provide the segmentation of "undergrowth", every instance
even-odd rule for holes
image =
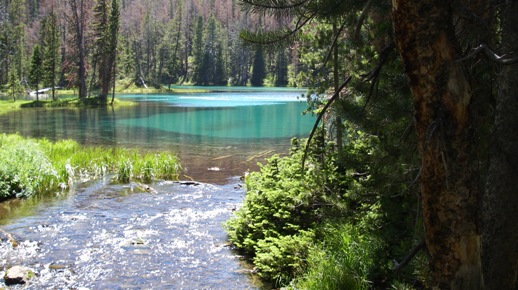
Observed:
[[[406,185],[398,180],[408,177],[398,172],[408,166],[401,163],[392,167],[391,156],[377,137],[349,128],[347,138],[348,142],[340,153],[332,142],[325,142],[319,136],[311,148],[303,169],[301,162],[305,146],[294,138],[290,155],[285,157],[273,156],[260,166],[260,171],[251,173],[245,178],[246,194],[243,205],[225,225],[230,240],[235,248],[243,253],[254,265],[260,277],[274,287],[287,287],[293,289],[355,289],[388,288],[394,285],[403,285],[414,270],[411,265],[400,274],[392,273],[392,260],[403,258],[415,241],[414,233],[416,199],[406,189]]]
[[[16,134],[1,134],[0,139],[0,200],[15,197],[28,197],[38,193],[49,193],[63,191],[75,181],[102,177],[109,173],[114,173],[116,181],[127,182],[131,180],[138,180],[148,183],[154,180],[161,179],[173,180],[178,178],[180,167],[179,162],[175,155],[168,153],[141,152],[136,149],[94,146],[83,146],[72,140],[65,140],[54,142],[44,139],[24,138]]]

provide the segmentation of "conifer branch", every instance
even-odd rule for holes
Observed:
[[[251,6],[258,7],[264,9],[274,9],[276,10],[291,9],[302,6],[303,5],[311,1],[312,0],[290,1],[285,1],[273,0],[269,1],[251,0],[242,0],[242,2]]]
[[[506,55],[499,56],[493,51],[485,44],[480,44],[477,48],[473,49],[471,53],[464,57],[457,60],[457,62],[461,62],[474,57],[478,54],[482,52],[492,61],[499,64],[506,65],[510,65],[518,63],[518,57],[512,58],[506,58],[505,59]]]
[[[317,129],[319,124],[325,113],[332,103],[340,96],[340,92],[346,87],[352,78],[350,75],[340,86],[336,91],[333,96],[329,99],[327,103],[323,108],[319,114],[310,134],[305,147],[304,154],[302,160],[302,174],[304,173],[305,165],[305,163],[309,149],[310,144],[313,137],[316,132]]]
[[[373,2],[373,0],[369,0],[365,5],[365,6],[360,15],[358,19],[354,34],[353,35],[353,39],[358,40],[360,39],[360,34],[361,28],[367,16],[368,12],[369,12]]]
[[[320,69],[316,70],[316,72],[321,71],[326,65],[331,57],[333,50],[333,48],[337,45],[338,39],[341,33],[345,27],[346,23],[346,21],[344,21],[341,25],[336,34],[334,37],[333,41],[330,48],[322,65]]]
[[[304,18],[299,18],[295,28],[293,30],[289,29],[266,32],[257,32],[253,33],[246,31],[241,32],[240,37],[247,42],[255,44],[268,45],[276,44],[281,42],[288,41],[292,41],[297,33],[311,20],[317,15],[315,13],[303,19]]]

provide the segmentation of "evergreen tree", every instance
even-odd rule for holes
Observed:
[[[223,42],[221,35],[222,35],[219,21],[214,16],[208,17],[208,19],[202,34],[201,43],[200,40],[200,32],[202,23],[199,18],[197,25],[193,47],[194,59],[194,69],[193,82],[199,85],[226,85],[226,74],[225,42]]]
[[[2,0],[0,3],[0,85],[4,84],[8,82],[8,33],[7,33],[9,25],[8,20],[8,15],[6,9],[6,5]]]
[[[263,86],[263,83],[266,76],[266,72],[265,63],[262,47],[261,45],[257,45],[254,57],[251,79],[250,79],[252,87],[253,86]]]
[[[59,72],[59,59],[60,38],[57,17],[53,10],[50,14],[45,17],[42,21],[41,36],[42,34],[42,80],[44,86],[48,86],[52,88],[52,99],[55,100],[55,89]]]
[[[76,83],[78,87],[79,97],[82,100],[86,98],[88,93],[87,91],[86,78],[86,59],[87,53],[85,45],[86,37],[85,33],[86,21],[86,11],[84,0],[68,0],[71,14],[70,21],[71,29],[74,39],[74,47],[75,51],[74,60],[76,64]]]
[[[203,20],[202,16],[198,16],[197,23],[196,21],[194,35],[192,52],[193,54],[193,72],[192,81],[197,84],[201,83],[202,77],[202,69],[204,53],[203,34]]]
[[[94,72],[98,68],[98,84],[100,89],[99,100],[102,103],[106,103],[108,91],[110,86],[109,79],[111,76],[111,70],[109,65],[110,47],[109,14],[109,6],[106,0],[98,0],[93,11],[93,25],[95,41],[95,50],[93,64],[94,62]]]
[[[40,84],[42,80],[43,68],[42,66],[43,62],[42,57],[42,53],[39,45],[35,45],[33,49],[33,51],[31,59],[31,63],[29,73],[29,84],[34,87],[35,87],[37,101],[39,101],[39,84]]]
[[[120,11],[119,4],[118,0],[112,0],[111,13],[109,19],[109,30],[108,63],[108,67],[110,74],[107,78],[106,82],[108,83],[108,91],[111,84],[113,87],[113,92],[115,91],[116,71],[116,66],[118,43],[119,34],[120,26]],[[114,100],[114,94],[112,94],[111,104]]]
[[[8,21],[7,30],[3,33],[5,33],[7,57],[7,74],[11,73],[10,71],[14,69],[18,80],[23,80],[26,76],[26,64],[27,60],[26,51],[26,34],[25,30],[26,26],[26,17],[27,15],[25,1],[23,0],[13,0],[8,2],[7,7]]]
[[[16,101],[16,96],[19,94],[23,93],[23,86],[22,86],[20,81],[14,70],[10,70],[9,72],[8,85],[8,93],[13,99],[13,101]]]
[[[112,0],[111,5],[111,9],[109,3],[105,0],[98,0],[96,5],[94,8],[94,19],[95,49],[94,62],[98,68],[98,82],[100,90],[99,97],[100,103],[106,103],[108,94],[114,80],[116,53],[120,18],[119,5],[117,0]]]
[[[288,84],[288,64],[287,57],[285,52],[285,48],[280,47],[277,56],[275,71],[275,86],[282,87],[287,86]]]

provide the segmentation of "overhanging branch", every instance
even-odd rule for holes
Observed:
[[[269,3],[264,3],[264,1],[244,0],[241,1],[244,3],[253,6],[259,7],[265,9],[280,9],[278,10],[287,9],[292,9],[303,5],[307,3],[308,1],[309,0],[304,0],[291,3],[288,0],[288,3],[284,3],[283,1],[269,1]]]
[[[305,166],[305,162],[309,150],[309,146],[319,124],[322,118],[327,110],[330,106],[339,96],[341,91],[345,88],[352,78],[350,75],[342,84],[334,94],[328,101],[327,103],[319,114],[310,134],[306,144],[302,161],[302,174],[304,171]]]
[[[481,44],[476,48],[471,52],[471,53],[466,56],[462,58],[457,60],[459,62],[465,61],[466,60],[472,58],[480,53],[484,53],[490,60],[499,64],[505,65],[509,65],[518,63],[518,57],[514,58],[505,58],[506,55],[499,56],[493,51],[485,44]]]

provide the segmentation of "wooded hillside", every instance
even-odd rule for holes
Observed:
[[[58,0],[46,1],[24,0],[1,0],[0,7],[0,85],[14,93],[54,85],[79,88],[81,98],[96,92],[104,96],[113,82],[110,77],[140,86],[156,86],[176,84],[215,85],[246,85],[250,82],[254,60],[260,58],[256,66],[264,66],[266,83],[284,86],[288,84],[288,66],[292,64],[291,73],[296,72],[297,51],[287,46],[265,51],[258,56],[256,46],[246,45],[238,35],[245,29],[274,29],[290,21],[254,15],[244,12],[235,0],[214,0],[210,1],[194,0],[113,0],[109,1],[83,0]],[[42,51],[42,64],[30,65],[38,45]],[[31,69],[42,66],[40,74],[47,76],[41,79],[30,79]],[[115,55],[108,58],[111,49]],[[109,34],[110,24],[113,31]]]

